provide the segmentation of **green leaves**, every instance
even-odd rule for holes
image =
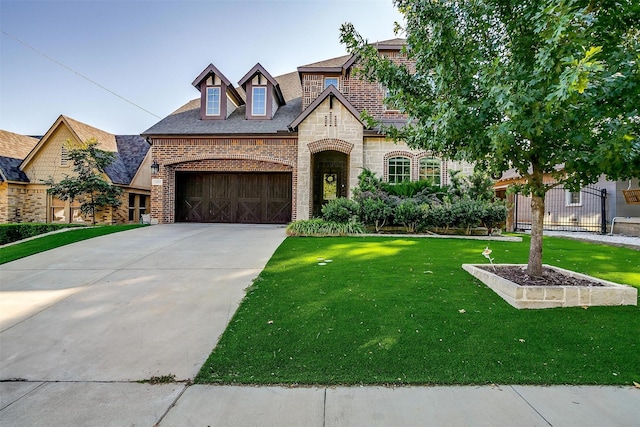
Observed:
[[[115,159],[115,154],[99,149],[97,140],[93,138],[77,146],[71,146],[71,141],[67,141],[69,157],[73,162],[73,176],[67,176],[58,183],[48,182],[50,186],[46,192],[63,200],[77,200],[81,202],[80,209],[85,216],[91,216],[94,225],[96,221],[95,216],[96,209],[109,206],[115,208],[121,205],[122,188],[113,185],[105,179],[106,174],[105,170]]]

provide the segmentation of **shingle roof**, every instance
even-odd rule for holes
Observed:
[[[22,159],[13,158],[4,156],[0,156],[0,182],[7,181],[29,182],[28,177],[19,169]]]
[[[96,138],[98,141],[98,148],[105,151],[113,152],[117,151],[117,146],[115,137],[116,136],[110,133],[86,124],[66,116],[60,116],[77,136],[81,142],[85,142],[92,138]]]
[[[280,107],[271,120],[245,120],[245,113],[246,105],[240,106],[225,120],[201,120],[199,99],[190,102],[142,133],[144,135],[196,135],[219,134],[275,134],[279,132],[288,132],[288,125],[300,114],[302,105],[301,98],[297,98]]]
[[[0,130],[0,156],[5,156],[11,158],[23,159],[34,148],[38,142],[37,138],[26,136],[3,130]]]
[[[306,65],[301,66],[300,68],[316,68],[337,67],[341,67],[350,59],[352,55],[345,55],[339,57],[325,60]]]
[[[129,185],[135,176],[150,147],[149,143],[141,135],[116,135],[117,151],[114,162],[105,170],[111,181],[116,184]]]

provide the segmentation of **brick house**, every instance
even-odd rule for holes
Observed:
[[[152,157],[159,170],[152,178],[151,199],[151,218],[160,223],[199,222],[285,223],[318,215],[323,204],[336,197],[350,196],[362,169],[370,169],[387,181],[430,179],[439,184],[447,184],[449,168],[470,172],[470,165],[442,161],[425,151],[416,151],[401,143],[396,144],[375,129],[368,129],[359,118],[363,109],[382,121],[399,125],[406,122],[406,116],[399,111],[384,107],[385,88],[378,84],[363,81],[351,74],[359,58],[348,55],[299,67],[295,72],[274,78],[259,62],[241,78],[236,86],[212,63],[191,83],[201,94],[141,134],[152,143]],[[378,51],[396,62],[412,67],[401,50],[405,40],[393,39],[376,44]]]
[[[46,181],[52,178],[56,182],[71,174],[73,165],[68,156],[68,143],[73,145],[94,138],[98,140],[100,149],[115,153],[115,160],[106,170],[106,179],[124,190],[122,205],[117,209],[106,208],[96,213],[96,222],[109,224],[116,223],[138,222],[141,215],[147,213],[150,199],[151,166],[149,145],[145,139],[138,135],[115,135],[61,115],[42,138],[32,138],[0,130],[0,222],[44,222],[81,223],[89,220],[80,214],[78,201],[64,201],[47,194]]]

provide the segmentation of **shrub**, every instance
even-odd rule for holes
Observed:
[[[78,224],[63,224],[41,223],[16,223],[14,224],[4,224],[0,225],[0,245],[14,242],[38,235],[65,228],[83,226]]]
[[[403,224],[407,232],[411,233],[415,232],[418,225],[422,220],[423,216],[423,212],[420,205],[414,199],[403,199],[396,207],[394,212],[395,220],[398,223]]]
[[[313,236],[323,237],[326,236],[340,236],[356,234],[363,234],[365,230],[361,223],[356,222],[340,223],[331,221],[327,221],[323,219],[316,218],[314,219],[296,221],[289,224],[286,229],[287,235],[296,237]]]
[[[465,234],[470,234],[471,228],[477,227],[481,222],[481,217],[483,213],[483,207],[484,203],[482,201],[467,199],[462,199],[451,205],[451,213],[454,226],[465,229]]]
[[[481,222],[488,230],[488,234],[492,233],[494,228],[497,228],[498,226],[506,221],[508,211],[504,201],[498,200],[499,201],[485,203],[483,211],[480,218]]]
[[[354,196],[357,197],[364,192],[374,192],[378,191],[381,187],[382,181],[375,173],[368,169],[364,168],[358,176],[358,185],[353,191]]]
[[[347,223],[352,221],[358,217],[358,212],[359,208],[358,203],[350,199],[341,197],[331,200],[322,207],[322,218],[327,221],[342,223]]]
[[[431,192],[433,186],[430,180],[422,180],[420,181],[404,181],[399,183],[393,184],[385,183],[381,183],[380,187],[388,194],[404,198],[412,198],[418,194],[424,191]]]
[[[365,225],[374,226],[377,233],[383,227],[392,215],[392,209],[388,202],[381,198],[373,197],[364,198],[359,202],[360,210],[360,219]]]

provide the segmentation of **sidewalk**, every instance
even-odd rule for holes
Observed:
[[[140,228],[73,244],[0,266],[0,426],[9,426],[299,426],[537,426],[636,426],[640,417],[640,390],[632,387],[441,386],[435,387],[248,387],[187,385],[207,358],[249,286],[285,237],[284,227],[216,224],[174,224]],[[151,378],[173,376],[179,381],[157,384],[140,382]]]
[[[629,387],[567,386],[542,387],[538,386],[491,386],[411,387],[395,388],[371,387],[302,388],[209,386],[204,385],[113,383],[81,382],[64,383],[47,382],[43,383],[0,383],[1,400],[0,425],[21,426],[47,425],[54,426],[159,426],[163,427],[206,426],[230,427],[245,426],[277,427],[284,426],[336,427],[355,426],[505,426],[513,427],[527,426],[636,427],[640,418],[640,390]],[[15,402],[5,408],[7,400]]]

